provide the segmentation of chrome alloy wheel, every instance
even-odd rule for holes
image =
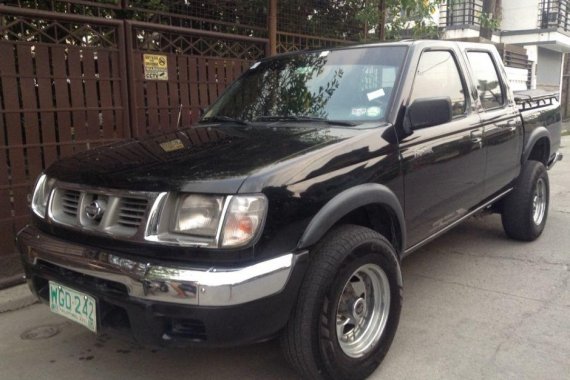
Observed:
[[[536,225],[540,225],[542,222],[546,211],[547,203],[546,185],[543,179],[541,178],[537,181],[533,197],[532,211],[533,215],[533,220]]]
[[[336,329],[338,342],[343,352],[348,356],[354,358],[362,357],[374,348],[382,335],[388,319],[390,304],[390,287],[388,279],[382,268],[375,264],[365,264],[356,270],[345,284],[337,306],[336,317]]]

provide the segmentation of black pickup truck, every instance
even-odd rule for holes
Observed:
[[[491,45],[442,41],[406,41],[282,55],[255,63],[206,111],[198,125],[145,139],[127,141],[82,153],[53,164],[37,179],[31,203],[33,221],[17,235],[30,289],[53,310],[99,333],[103,328],[126,329],[142,344],[215,346],[253,343],[280,335],[287,361],[305,378],[360,379],[371,374],[383,359],[395,335],[401,312],[403,282],[399,263],[407,255],[482,209],[501,214],[506,236],[527,242],[539,237],[546,224],[549,200],[548,169],[558,160],[561,128],[557,95],[532,91],[513,95],[497,50]]]

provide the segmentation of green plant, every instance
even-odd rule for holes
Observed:
[[[401,38],[405,35],[415,38],[439,38],[438,28],[432,17],[440,5],[445,0],[351,0],[359,5],[360,11],[356,14],[356,18],[375,32],[368,37],[373,37],[380,38],[383,34],[385,39],[392,40]],[[385,33],[379,33],[383,27]]]
[[[493,17],[492,13],[484,12],[483,11],[480,15],[480,23],[481,27],[492,30],[498,30],[500,25],[500,20],[497,18]]]

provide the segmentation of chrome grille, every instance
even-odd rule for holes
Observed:
[[[140,226],[145,215],[148,204],[148,199],[132,198],[124,198],[122,200],[119,212],[118,224],[127,227],[132,227],[137,228]]]
[[[74,228],[117,237],[128,238],[135,236],[144,226],[148,211],[149,205],[156,195],[152,193],[122,191],[118,190],[93,190],[81,188],[75,185],[68,188],[63,185],[56,185],[52,194],[49,209],[49,217],[53,222]]]
[[[64,213],[72,217],[76,217],[78,213],[79,204],[80,196],[80,192],[75,190],[64,190],[62,196],[62,209]]]

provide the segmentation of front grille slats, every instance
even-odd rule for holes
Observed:
[[[140,220],[129,220],[124,218],[120,218],[118,223],[125,226],[130,227],[128,226],[136,227],[140,226],[141,223]]]
[[[138,208],[130,207],[125,205],[121,207],[121,212],[128,213],[130,212],[139,214],[142,210],[143,213],[146,208],[146,204],[143,208]]]
[[[119,213],[118,224],[129,227],[139,227],[145,215],[148,203],[148,200],[144,199],[132,198],[124,198],[122,202]]]
[[[65,190],[62,195],[62,204],[64,213],[70,216],[76,217],[77,215],[79,205],[80,193],[79,191],[71,190]]]
[[[121,237],[130,237],[135,235],[145,220],[148,211],[149,197],[135,197],[115,191],[109,192],[69,189],[56,187],[53,194],[54,199],[51,205],[51,215],[53,220],[58,223],[77,228]],[[103,214],[93,218],[93,210],[97,205],[104,209]]]

